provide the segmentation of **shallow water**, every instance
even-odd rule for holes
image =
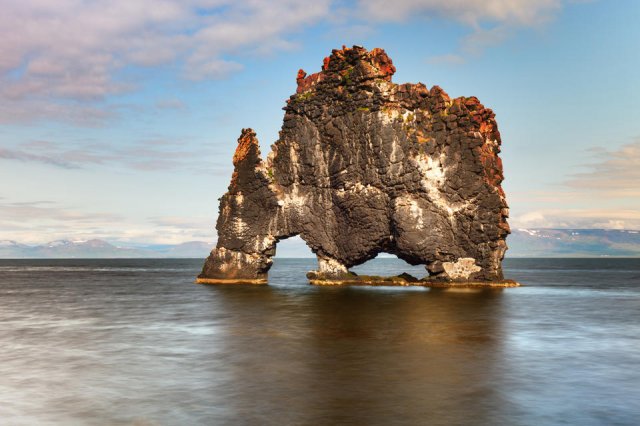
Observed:
[[[144,260],[0,260],[0,424],[21,425],[231,424],[248,425],[416,424],[443,425],[639,424],[640,405],[640,259],[514,259],[505,261],[506,275],[527,285],[521,288],[483,291],[377,287],[332,288],[308,286],[304,274],[315,266],[313,259],[277,259],[270,275],[271,286],[204,286],[192,284],[202,260]],[[389,275],[408,270],[402,261],[378,258],[356,271]],[[424,275],[421,268],[408,269],[416,275]]]

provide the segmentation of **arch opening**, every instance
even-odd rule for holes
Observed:
[[[423,279],[428,275],[424,264],[413,265],[393,254],[385,252],[381,252],[376,257],[356,266],[350,268],[350,271],[359,275],[386,277],[400,276],[404,274],[407,274],[417,279]]]
[[[268,272],[268,278],[269,284],[277,286],[281,285],[286,286],[293,285],[297,286],[304,285],[308,285],[306,278],[307,272],[317,267],[316,255],[311,250],[303,239],[298,234],[280,239],[275,243],[274,254],[272,258],[273,262]]]

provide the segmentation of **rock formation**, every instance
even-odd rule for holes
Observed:
[[[265,283],[278,241],[298,234],[317,256],[319,268],[308,276],[314,283],[358,281],[347,269],[375,257],[381,252],[391,253],[413,265],[424,264],[429,276],[419,282],[495,282],[503,280],[501,264],[506,248],[508,210],[501,184],[503,173],[499,156],[501,139],[492,110],[484,107],[475,96],[452,99],[437,85],[429,89],[423,84],[396,84],[391,81],[396,68],[384,50],[355,47],[333,51],[325,60],[321,71],[309,76],[301,69],[297,76],[297,92],[287,101],[282,129],[266,160],[262,159],[256,134],[250,129],[243,129],[233,159],[235,168],[228,191],[220,200],[217,247],[211,252],[198,279],[201,283]]]

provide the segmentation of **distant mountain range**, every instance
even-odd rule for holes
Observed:
[[[630,230],[580,229],[514,229],[507,240],[509,248],[506,257],[640,257],[640,231]],[[0,240],[0,258],[181,258],[205,258],[213,247],[213,243],[195,241],[174,245],[145,245],[133,247],[120,247],[99,239],[82,241],[59,240],[36,246],[28,245],[8,240]],[[302,240],[296,239],[278,249],[278,257],[289,257],[312,256],[311,252]]]
[[[507,257],[602,257],[606,256],[617,257],[640,257],[640,231],[630,230],[582,229],[515,229],[507,239],[508,248]]]
[[[99,239],[83,241],[56,240],[42,245],[31,246],[8,240],[0,240],[0,258],[202,258],[206,257],[215,244],[196,241],[173,245],[153,245],[133,247],[120,247]]]

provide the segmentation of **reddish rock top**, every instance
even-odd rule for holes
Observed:
[[[369,51],[360,46],[353,46],[351,49],[344,46],[341,50],[334,49],[331,55],[324,58],[321,72],[308,75],[302,68],[298,72],[296,80],[298,84],[297,93],[302,93],[308,90],[317,83],[326,79],[336,78],[341,79],[347,78],[356,81],[380,79],[390,81],[396,70],[391,60],[383,49],[375,48]]]

